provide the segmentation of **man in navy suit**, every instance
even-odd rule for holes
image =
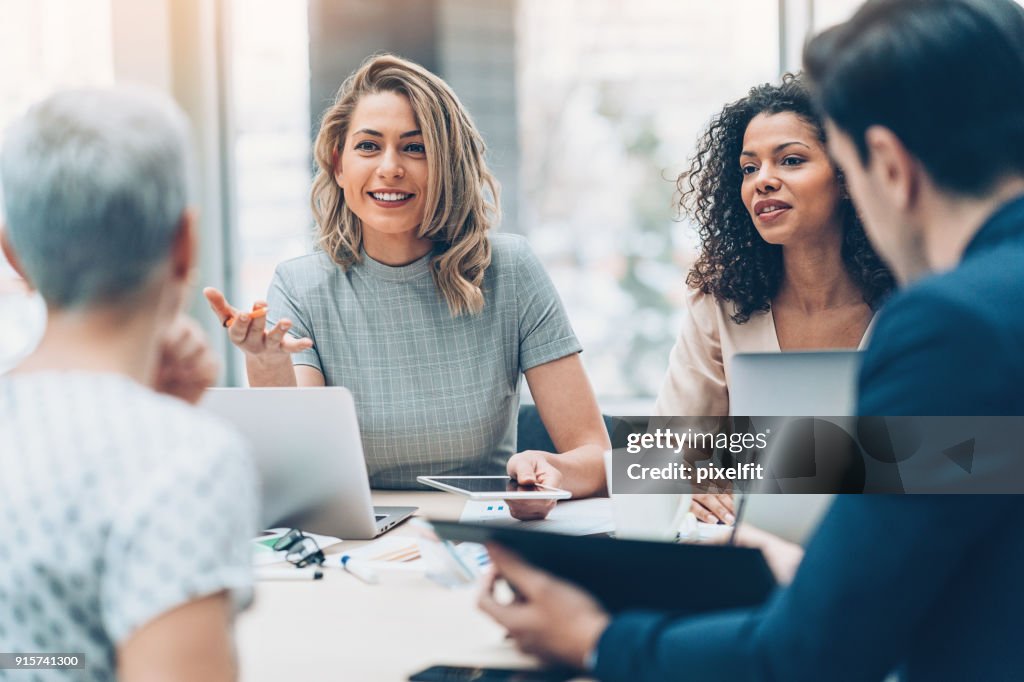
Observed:
[[[860,415],[1024,415],[1024,9],[1009,0],[877,0],[866,3],[851,20],[818,36],[805,48],[805,63],[828,121],[829,148],[843,170],[872,242],[905,286],[880,314],[860,376]],[[583,591],[532,568],[499,547],[493,553],[496,570],[515,587],[520,599],[504,606],[485,593],[480,606],[507,627],[522,649],[589,670],[601,680],[740,679],[880,679],[897,670],[907,679],[1019,679],[1024,673],[1024,649],[1019,642],[1024,604],[1024,540],[1018,527],[1024,515],[1024,498],[1008,495],[968,496],[906,495],[902,496],[840,496],[822,522],[792,580],[761,607],[688,618],[674,618],[655,613],[624,613],[611,618]],[[771,538],[761,543],[773,569],[796,550]]]

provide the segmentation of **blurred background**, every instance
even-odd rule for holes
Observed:
[[[675,182],[710,116],[755,85],[796,69],[805,36],[849,16],[862,0],[0,0],[0,130],[30,103],[59,88],[142,82],[169,92],[185,109],[193,123],[198,167],[195,199],[201,208],[203,242],[200,284],[222,287],[239,307],[264,296],[276,263],[312,250],[309,190],[312,174],[311,143],[320,115],[345,77],[373,52],[390,51],[417,61],[446,79],[472,113],[489,147],[489,162],[503,186],[503,231],[526,235],[557,286],[585,350],[582,357],[606,414],[650,414],[679,324],[685,272],[694,247],[693,227],[676,219]],[[44,316],[39,304],[19,286],[7,264],[0,262],[0,373],[35,343]],[[207,325],[225,360],[224,384],[244,383],[242,358],[227,342],[197,292],[194,313]]]

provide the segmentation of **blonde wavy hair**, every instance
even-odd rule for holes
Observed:
[[[342,84],[332,105],[325,111],[314,146],[317,169],[312,185],[311,204],[317,227],[317,244],[343,269],[360,262],[363,236],[361,220],[350,210],[333,174],[356,106],[363,95],[387,92],[400,94],[408,98],[424,139],[428,172],[428,186],[424,200],[426,208],[417,236],[433,241],[431,273],[453,316],[480,312],[485,305],[481,284],[492,257],[487,232],[500,218],[498,183],[486,166],[484,141],[456,95],[443,80],[415,63],[387,54],[370,57]]]

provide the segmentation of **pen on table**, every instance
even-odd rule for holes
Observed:
[[[258,580],[271,580],[278,581],[282,580],[295,581],[319,580],[323,578],[323,573],[321,569],[309,570],[302,570],[294,568],[259,568],[254,571],[255,578]]]
[[[346,554],[342,556],[340,560],[343,568],[355,577],[368,584],[376,584],[378,581],[378,573],[358,560],[354,560],[351,556]]]
[[[735,545],[737,533],[743,514],[744,509],[747,498],[747,494],[741,495],[738,503],[735,517],[732,530],[730,534],[728,545]]]

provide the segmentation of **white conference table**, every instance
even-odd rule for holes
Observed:
[[[255,604],[238,618],[236,634],[242,681],[275,682],[294,679],[398,682],[415,672],[437,664],[489,667],[536,668],[537,660],[518,652],[499,626],[476,608],[478,587],[446,588],[417,573],[388,571],[381,575],[379,584],[370,585],[339,569],[326,569],[324,580],[303,582],[281,581],[257,582]],[[375,505],[419,506],[418,517],[458,520],[466,498],[442,492],[374,491]],[[330,554],[353,549],[364,543],[348,541],[326,551]],[[384,536],[410,533],[405,523]]]

